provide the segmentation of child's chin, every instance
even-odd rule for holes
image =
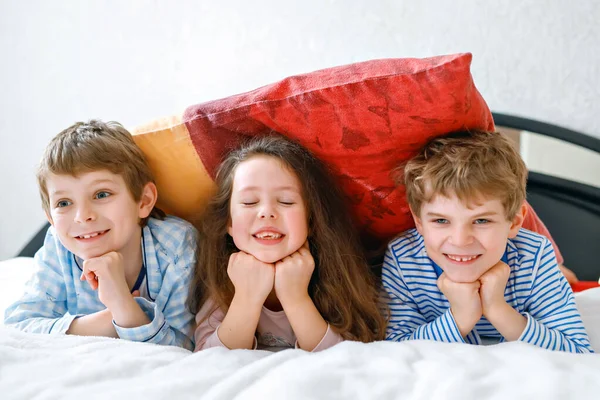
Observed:
[[[293,253],[287,254],[270,254],[266,253],[268,254],[252,254],[256,259],[264,263],[270,264],[274,264],[282,260]]]
[[[79,258],[83,260],[88,260],[94,258],[99,257],[107,253],[103,252],[95,251],[75,251],[69,250]]]
[[[466,274],[456,274],[448,273],[446,270],[446,274],[448,278],[452,281],[456,283],[473,283],[480,279],[480,275]]]
[[[264,254],[251,254],[259,261],[269,264],[273,264],[279,261],[285,257],[280,257],[276,255]]]

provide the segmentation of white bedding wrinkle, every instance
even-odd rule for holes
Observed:
[[[193,354],[181,348],[103,338],[44,335],[25,333],[0,326],[0,392],[5,399],[28,399],[33,397],[47,399],[165,399],[205,398],[210,399],[262,399],[269,398],[302,399],[306,398],[341,399],[507,399],[566,399],[596,399],[600,390],[600,356],[593,354],[574,354],[547,351],[527,344],[514,342],[488,346],[449,344],[427,341],[359,343],[345,342],[317,354],[291,349],[275,353],[262,351],[211,349]]]
[[[212,349],[193,354],[181,348],[105,338],[31,334],[0,326],[0,398],[5,399],[166,399],[321,399],[511,399],[597,399],[600,393],[600,355],[553,352],[522,343],[505,343],[488,346],[476,346],[464,344],[448,344],[426,341],[360,343],[345,342],[317,354],[291,349],[275,353],[263,351]],[[578,307],[594,348],[600,351],[600,287],[576,294]],[[14,259],[0,263],[0,307],[11,303],[5,295],[21,290],[32,263],[31,259]]]

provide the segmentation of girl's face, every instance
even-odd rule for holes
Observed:
[[[251,255],[264,263],[274,263],[296,252],[307,241],[308,231],[308,218],[306,206],[302,194],[302,187],[296,175],[278,160],[269,156],[260,155],[251,158],[239,164],[235,170],[230,205],[230,220],[228,231],[238,249]]]

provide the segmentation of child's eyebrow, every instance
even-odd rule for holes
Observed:
[[[103,184],[107,183],[114,184],[115,182],[113,180],[109,179],[98,179],[91,182],[92,185]]]
[[[494,211],[487,211],[480,213],[473,216],[470,218],[479,218],[487,216],[494,216],[498,215],[498,213]],[[446,218],[447,218],[447,216],[436,212],[427,212],[425,215],[429,217]]]
[[[98,179],[93,181],[89,184],[95,186],[101,184],[115,184],[115,181],[114,181],[110,179]],[[49,194],[52,196],[58,196],[66,194],[70,193],[68,192],[70,191],[62,190],[54,190],[56,191],[51,191]]]
[[[473,216],[473,218],[478,218],[488,216],[494,216],[498,215],[498,212],[494,211],[486,211]]]
[[[442,218],[446,218],[448,217],[444,215],[436,212],[427,212],[425,215],[429,217],[437,217]]]

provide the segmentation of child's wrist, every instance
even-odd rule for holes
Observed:
[[[468,325],[473,325],[482,317],[479,315],[474,311],[457,311],[453,309],[451,309],[452,314],[454,317],[455,321],[460,322],[463,324]]]
[[[512,310],[512,308],[507,302],[503,300],[495,303],[491,304],[483,309],[483,314],[488,321],[493,324],[492,320],[493,321],[503,318],[506,314]]]
[[[129,318],[132,314],[141,309],[139,305],[132,296],[128,296],[114,302],[116,303],[111,307],[107,306],[107,310],[112,314],[112,318],[118,325],[123,325],[118,322],[123,321]]]
[[[267,298],[262,299],[256,295],[239,292],[235,291],[233,296],[232,303],[238,303],[242,304],[246,307],[258,308],[262,308],[263,305]]]
[[[286,314],[292,312],[298,308],[302,308],[314,302],[312,300],[306,291],[305,293],[299,294],[292,296],[278,296],[279,301],[280,301],[282,306],[286,312]]]

